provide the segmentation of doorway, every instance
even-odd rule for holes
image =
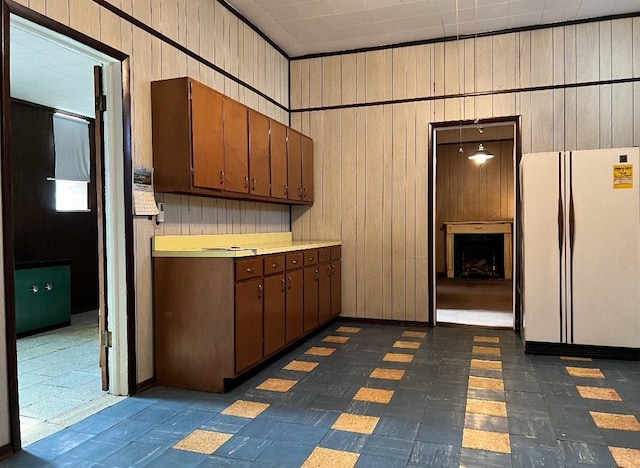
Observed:
[[[514,280],[517,262],[514,248],[516,233],[516,194],[517,122],[512,119],[504,120],[492,119],[492,121],[456,122],[434,125],[432,137],[432,172],[434,187],[432,200],[433,218],[432,272],[433,310],[434,323],[442,325],[516,329],[516,291]]]
[[[4,120],[10,122],[14,106],[18,117],[18,105],[38,110],[47,123],[52,117],[47,112],[61,111],[68,118],[87,121],[92,142],[92,178],[86,188],[89,202],[94,197],[97,202],[75,212],[95,210],[92,242],[98,271],[95,301],[89,311],[69,315],[68,327],[36,333],[53,327],[48,324],[36,323],[32,330],[22,331],[21,313],[24,309],[18,302],[18,266],[24,258],[24,252],[17,252],[18,243],[12,239],[17,218],[10,194],[12,185],[20,185],[21,181],[15,180],[10,159],[5,156],[3,211],[10,214],[4,224],[6,300],[12,443],[14,451],[114,403],[131,391],[131,381],[135,382],[135,349],[128,339],[133,317],[127,313],[133,301],[132,266],[126,260],[132,257],[132,224],[127,203],[131,204],[130,185],[126,179],[131,177],[130,148],[124,145],[129,120],[123,109],[123,77],[128,80],[126,56],[69,30],[62,33],[47,28],[51,22],[30,11],[27,19],[11,13],[3,24],[4,35],[9,39],[9,70],[3,73],[4,90],[11,89],[11,97],[4,93]],[[38,292],[61,290],[54,285],[65,283],[64,278],[32,284]],[[3,154],[13,156],[11,141],[13,134],[6,126]],[[58,185],[58,180],[53,177],[41,184]],[[50,200],[51,210],[58,211],[54,200]],[[16,332],[30,336],[16,340]],[[40,219],[33,219],[33,227],[37,230]],[[48,266],[60,267],[65,260]],[[74,269],[74,262],[66,260],[67,265]],[[101,93],[95,94],[101,87],[104,91],[104,100]],[[106,335],[107,325],[113,339]],[[62,191],[55,187],[56,198]],[[21,445],[20,428],[25,442]],[[45,411],[38,416],[38,407]],[[47,419],[53,415],[55,423]]]

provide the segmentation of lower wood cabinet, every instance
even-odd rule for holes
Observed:
[[[315,329],[340,313],[340,247],[337,251],[318,249],[275,255],[250,257],[242,259],[222,258],[185,258],[155,257],[154,262],[154,292],[156,381],[160,385],[216,392],[224,392],[226,380],[235,378]],[[334,260],[329,253],[334,253]]]

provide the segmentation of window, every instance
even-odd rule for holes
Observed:
[[[61,180],[55,180],[55,191],[56,211],[89,211],[88,202],[88,183],[83,181]]]

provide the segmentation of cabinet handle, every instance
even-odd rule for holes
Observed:
[[[31,293],[35,294],[38,293],[39,288],[38,287],[37,285],[32,285],[30,289]]]
[[[254,190],[255,191],[257,186],[257,182],[255,178],[252,178],[252,190]]]
[[[285,280],[283,277],[281,280],[282,284],[282,288],[281,292],[285,292],[286,287],[285,284]]]
[[[220,171],[220,183],[221,185],[224,184],[224,171]]]
[[[319,281],[319,269],[315,269],[315,281]]]
[[[47,282],[49,283],[46,283],[45,288],[47,291],[51,291],[53,288],[53,286],[51,282]]]
[[[246,175],[244,178],[244,188],[248,188],[249,186],[249,179]]]
[[[306,199],[307,197],[307,191],[305,186],[303,189],[303,198]]]
[[[298,194],[301,199],[303,198],[303,191],[302,187],[299,187],[298,190]]]
[[[292,262],[293,265],[296,265],[298,263],[297,260],[293,259]]]
[[[283,193],[284,195],[288,195],[288,185],[285,185],[283,189]]]
[[[308,258],[310,262],[314,261],[314,256],[313,258],[312,256]]]
[[[290,276],[287,278],[288,282],[288,287],[286,288],[291,289],[292,287],[292,278]]]
[[[331,276],[332,274],[331,266],[328,266],[327,269],[327,276]]]
[[[255,267],[251,268],[247,268],[247,273],[253,273],[255,271]]]
[[[262,284],[259,284],[258,287],[258,299],[262,299],[263,295],[263,288]]]
[[[331,269],[331,275],[335,274],[336,269],[335,265],[332,264],[330,267]]]
[[[278,263],[273,263],[272,266],[273,269],[277,269],[279,265]]]

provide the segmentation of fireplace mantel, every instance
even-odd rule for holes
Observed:
[[[512,279],[512,253],[511,249],[512,225],[512,221],[504,220],[506,221],[479,221],[457,222],[444,222],[446,233],[446,249],[447,271],[447,278],[454,278],[454,234],[503,234],[504,256],[504,269],[505,279]]]

